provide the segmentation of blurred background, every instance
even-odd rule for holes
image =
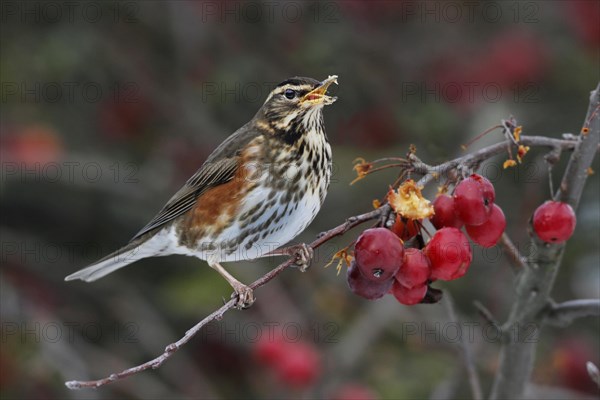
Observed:
[[[253,116],[276,83],[296,74],[320,79],[339,74],[339,86],[332,88],[339,101],[325,110],[325,123],[334,154],[334,179],[320,215],[296,241],[310,241],[319,233],[372,208],[372,200],[383,197],[398,171],[387,170],[351,185],[354,158],[402,157],[413,143],[422,159],[432,165],[461,155],[460,145],[512,114],[523,127],[523,133],[555,137],[580,131],[587,109],[589,94],[599,80],[600,3],[593,1],[455,2],[433,1],[268,1],[123,1],[3,1],[1,5],[1,259],[1,320],[0,391],[1,398],[287,398],[374,399],[471,397],[456,338],[469,340],[487,393],[496,369],[499,339],[473,307],[475,299],[489,308],[498,320],[504,321],[513,298],[513,273],[501,249],[474,248],[475,262],[464,279],[439,285],[455,301],[459,320],[452,322],[443,304],[403,307],[390,296],[372,303],[350,293],[344,275],[324,266],[335,252],[350,243],[367,224],[320,248],[307,274],[290,269],[256,292],[258,300],[250,310],[228,312],[223,320],[212,323],[162,367],[97,390],[70,392],[63,385],[64,380],[100,378],[155,357],[231,295],[230,286],[202,261],[179,256],[143,260],[95,283],[63,282],[65,276],[122,246],[153,216],[221,141]],[[545,328],[538,347],[534,383],[539,398],[584,398],[598,395],[585,371],[585,361],[599,362],[599,319],[587,318],[565,329]],[[527,221],[534,209],[549,197],[549,179],[543,149],[533,149],[519,167],[502,170],[503,155],[483,165],[482,173],[492,180],[508,221],[507,232],[525,254],[528,246]],[[578,224],[553,291],[556,301],[600,296],[598,174],[591,177],[578,211]],[[281,261],[267,259],[229,265],[229,270],[242,281],[251,282]],[[470,151],[502,139],[498,132],[477,141]],[[556,187],[568,158],[565,153],[552,176]],[[436,188],[432,186],[425,193],[432,199]]]

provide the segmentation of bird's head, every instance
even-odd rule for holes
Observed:
[[[337,83],[337,76],[333,75],[320,82],[312,78],[300,77],[293,77],[282,82],[270,93],[257,116],[272,129],[279,132],[287,132],[303,127],[308,130],[322,119],[322,108],[335,102],[338,98],[327,95],[327,90],[332,83]]]

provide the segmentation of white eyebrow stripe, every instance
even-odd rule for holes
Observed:
[[[299,91],[304,90],[309,91],[313,89],[312,86],[304,84],[299,86],[297,85],[290,84],[286,84],[286,85],[277,88],[272,92],[275,93],[282,93],[286,90],[289,89],[293,89]]]

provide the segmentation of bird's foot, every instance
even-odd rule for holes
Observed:
[[[233,285],[234,291],[231,297],[234,298],[238,298],[235,304],[235,308],[239,310],[248,308],[254,303],[255,299],[253,292],[253,289],[246,285],[241,284],[237,285]]]
[[[294,264],[298,267],[301,272],[305,272],[310,266],[314,255],[314,251],[311,247],[304,243],[302,243],[292,247],[290,252],[295,258]]]

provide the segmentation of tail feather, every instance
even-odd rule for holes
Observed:
[[[77,280],[78,279],[88,282],[94,281],[107,275],[138,260],[154,255],[154,251],[149,251],[146,240],[136,240],[91,265],[76,272],[66,277],[65,281]]]

